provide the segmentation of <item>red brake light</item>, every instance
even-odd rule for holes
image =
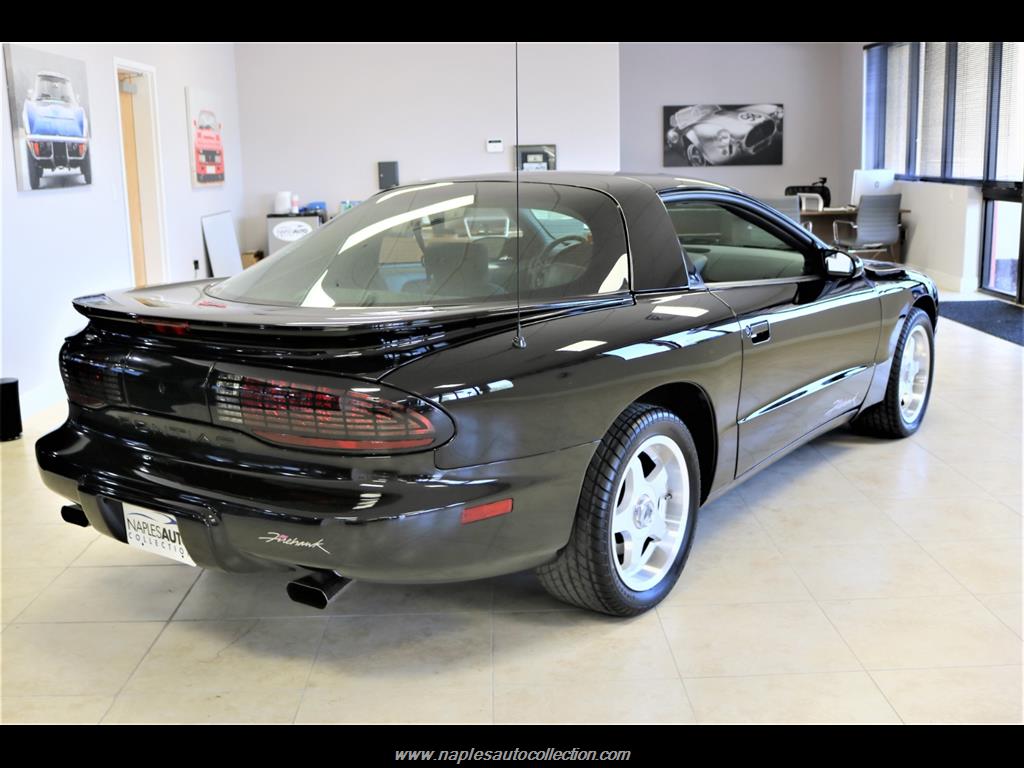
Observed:
[[[429,448],[447,440],[454,431],[445,415],[437,408],[418,398],[383,387],[360,386],[357,381],[350,387],[218,373],[215,380],[213,395],[214,422],[244,431],[269,442],[303,448],[369,453],[390,453]]]
[[[137,322],[151,327],[158,333],[181,336],[185,335],[188,329],[188,321],[160,320],[145,318],[139,318]]]
[[[98,408],[109,405],[124,405],[125,399],[122,387],[123,353],[100,353],[86,354],[70,353],[65,347],[60,356],[60,369],[69,401],[86,408]]]

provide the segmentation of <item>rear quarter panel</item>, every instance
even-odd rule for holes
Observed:
[[[535,455],[598,441],[627,406],[655,388],[669,383],[686,382],[699,386],[712,402],[719,446],[715,485],[732,480],[735,463],[735,428],[742,348],[732,312],[708,291],[685,291],[675,294],[639,296],[636,303],[597,310],[526,326],[527,348],[512,348],[512,334],[501,334],[442,350],[405,365],[386,377],[383,381],[438,401],[455,419],[456,436],[434,454],[438,468],[451,468]]]

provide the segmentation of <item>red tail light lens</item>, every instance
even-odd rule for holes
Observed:
[[[215,423],[247,432],[263,440],[277,444],[302,448],[360,453],[395,453],[426,449],[447,441],[455,431],[450,419],[436,406],[417,397],[382,386],[353,382],[349,385],[316,381],[299,381],[232,373],[217,372],[214,380],[212,409]]]
[[[72,353],[65,348],[60,355],[60,368],[68,398],[72,403],[89,408],[95,408],[111,405],[123,405],[125,401],[122,380],[124,353],[92,353],[88,354]]]

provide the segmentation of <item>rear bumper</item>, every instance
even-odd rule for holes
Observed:
[[[434,468],[432,453],[376,458],[336,458],[283,450],[273,459],[249,453],[245,444],[228,451],[212,443],[198,446],[192,442],[156,448],[150,440],[130,440],[78,422],[73,418],[37,442],[37,457],[45,484],[60,495],[81,505],[91,524],[102,533],[125,543],[122,501],[176,515],[184,544],[197,565],[235,572],[290,568],[333,570],[348,578],[381,582],[410,583],[470,580],[523,570],[549,561],[568,540],[584,474],[596,446],[587,444],[532,457],[449,470]],[[512,513],[467,524],[461,522],[462,511],[468,506],[513,497]],[[306,542],[322,542],[319,547],[298,547],[266,540],[272,532]]]

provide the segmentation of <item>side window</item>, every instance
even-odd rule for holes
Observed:
[[[728,208],[709,202],[669,201],[666,205],[680,244],[706,283],[762,280],[804,276],[813,272],[808,268],[803,254],[793,245],[777,237],[766,229]]]

